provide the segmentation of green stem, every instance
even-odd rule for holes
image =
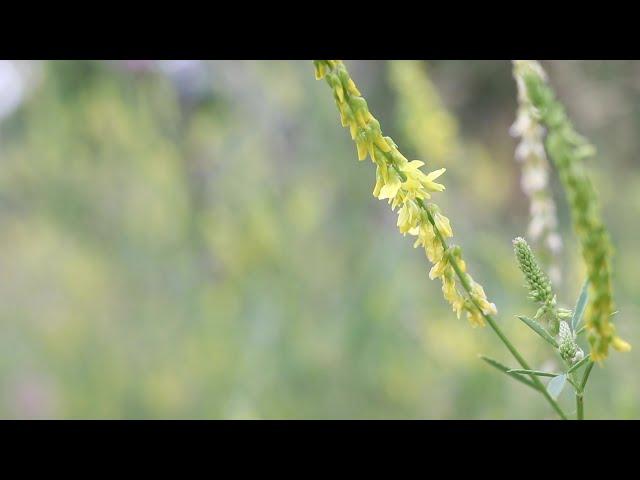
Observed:
[[[577,417],[577,420],[584,420],[584,411],[583,394],[581,393],[576,392]]]
[[[511,373],[522,374],[541,376],[548,377],[555,377],[560,375],[562,374],[556,373],[548,372],[532,370],[512,369],[508,371]]]
[[[482,313],[483,316],[514,357],[523,368],[529,370],[531,369],[527,362],[523,358],[517,350],[506,337],[497,325],[491,316],[486,314]],[[529,375],[532,381],[562,419],[567,420],[566,416],[558,404],[550,395],[538,377],[534,375]]]
[[[530,380],[522,375],[510,372],[510,368],[491,358],[483,355],[481,355],[480,358],[490,365],[506,374],[520,382],[528,386],[537,391],[538,391],[537,386],[533,384]]]
[[[582,365],[590,360],[590,357],[588,353],[587,356],[572,366],[567,372],[569,374],[573,373],[575,371],[581,367]]]
[[[584,392],[585,387],[592,369],[594,365],[594,362],[590,361],[586,369],[581,382],[580,387],[581,392]]]
[[[578,389],[577,388],[575,394],[576,398],[577,412],[577,420],[584,420],[584,390],[590,374],[594,364],[592,361],[589,361]]]

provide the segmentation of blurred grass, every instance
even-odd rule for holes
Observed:
[[[160,68],[111,62],[47,62],[41,65],[41,79],[15,112],[0,121],[0,399],[0,418],[552,418],[552,414],[533,391],[494,372],[476,357],[482,352],[512,365],[507,353],[488,330],[473,329],[449,310],[421,252],[396,231],[394,213],[373,198],[374,168],[358,161],[347,133],[341,127],[329,90],[314,78],[311,62],[222,61],[185,65],[165,63]],[[508,62],[428,62],[428,75],[453,119],[459,138],[444,178],[448,190],[437,197],[468,257],[469,268],[499,307],[499,321],[538,367],[552,352],[513,317],[516,313],[532,314],[511,250],[511,239],[525,232],[528,219],[508,129],[515,115],[516,99]],[[640,307],[638,224],[630,220],[640,212],[640,170],[637,165],[640,80],[639,62],[546,62],[552,79],[580,131],[596,144],[600,153],[591,164],[617,252],[614,264],[618,331],[637,348],[629,354],[613,354],[604,369],[594,370],[586,399],[586,415],[591,418],[639,418],[640,390],[634,366],[639,362],[637,314]],[[386,62],[348,62],[353,75],[382,124],[407,153],[417,156],[396,112],[397,99],[388,81]],[[562,193],[555,184],[567,253],[560,303],[572,307],[583,277]],[[571,411],[572,398],[561,398]]]

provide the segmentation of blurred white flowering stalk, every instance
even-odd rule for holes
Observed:
[[[39,80],[40,76],[39,62],[29,61],[0,60],[0,121],[12,114],[27,97],[29,93]]]
[[[550,279],[557,284],[561,279],[561,272],[558,261],[562,248],[562,240],[557,230],[556,206],[549,188],[549,175],[550,167],[546,156],[544,144],[544,129],[533,114],[533,108],[527,96],[527,90],[521,75],[517,74],[518,70],[523,67],[532,68],[544,78],[546,74],[537,61],[513,60],[514,75],[517,85],[519,106],[516,120],[510,130],[510,135],[521,139],[515,151],[515,159],[521,163],[522,170],[521,179],[521,188],[530,200],[530,220],[528,228],[528,237],[542,248],[548,259],[548,271]]]

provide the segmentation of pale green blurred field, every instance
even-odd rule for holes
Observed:
[[[311,61],[128,62],[73,62],[0,64],[0,171],[0,418],[554,418],[541,396],[487,367],[477,356],[484,353],[512,364],[505,349],[488,329],[472,329],[464,318],[458,320],[442,298],[439,282],[429,281],[425,255],[399,234],[390,207],[372,196],[376,168],[368,161],[359,163],[347,130],[342,129],[329,87],[315,80]],[[423,63],[445,114],[424,125],[425,145],[412,143],[407,118],[389,76],[389,62],[346,61],[376,117],[408,157],[425,159],[429,170],[444,167],[447,190],[433,198],[451,219],[456,242],[463,247],[469,269],[499,308],[499,322],[538,368],[554,355],[513,316],[534,313],[512,256],[511,239],[526,232],[529,205],[519,186],[519,165],[512,159],[516,141],[507,132],[515,117],[516,97],[509,61],[431,61]],[[640,218],[640,63],[619,61],[542,62],[579,131],[589,137],[599,151],[590,164],[616,250],[614,279],[618,332],[636,348],[629,354],[616,353],[591,375],[585,406],[587,418],[640,418],[640,384],[635,366],[640,363],[640,285],[638,281]],[[572,308],[584,276],[562,191],[554,178],[565,249],[559,303]],[[569,393],[560,399],[568,412],[574,409]]]

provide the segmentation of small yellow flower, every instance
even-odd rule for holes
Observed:
[[[479,311],[475,308],[467,309],[467,317],[472,327],[485,327],[485,322],[484,318]]]
[[[433,181],[440,176],[446,171],[446,168],[441,168],[430,173],[426,175],[422,174],[421,179],[424,188],[430,191],[436,192],[440,192],[445,190],[445,186],[441,184],[437,183]]]
[[[387,178],[384,184],[380,190],[379,199],[389,199],[389,201],[395,198],[402,185],[402,182],[397,173],[392,169],[387,172]]]
[[[616,350],[620,352],[627,352],[631,350],[631,345],[627,342],[623,340],[619,337],[614,337],[612,341],[612,347]]]
[[[471,292],[472,297],[477,303],[480,307],[483,313],[488,315],[497,313],[497,309],[495,304],[491,303],[487,300],[486,295],[482,286],[474,281],[469,276],[469,282],[471,285]]]
[[[397,225],[401,233],[405,234],[414,228],[415,228],[421,216],[421,212],[417,204],[413,201],[409,200],[403,204],[398,214],[398,218]]]
[[[452,228],[451,228],[449,219],[438,212],[434,212],[433,216],[436,226],[442,235],[446,237],[452,237],[453,235]]]
[[[442,278],[443,283],[442,288],[443,294],[445,298],[452,306],[453,311],[456,313],[457,318],[460,318],[460,315],[464,308],[465,302],[463,297],[457,289],[452,269],[448,269],[445,273]]]
[[[446,270],[451,268],[448,262],[447,257],[443,257],[440,261],[433,265],[429,273],[429,277],[433,280],[439,278],[443,276]]]
[[[373,192],[373,197],[379,198],[382,188],[385,184],[383,169],[386,173],[386,166],[378,165],[376,171],[376,181]]]

